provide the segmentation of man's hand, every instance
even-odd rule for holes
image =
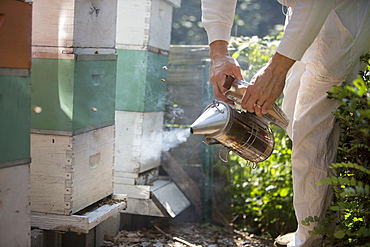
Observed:
[[[267,65],[260,69],[255,76],[251,79],[251,83],[245,91],[242,101],[241,106],[245,109],[250,112],[255,112],[256,116],[261,116],[267,113],[271,106],[278,98],[282,92],[284,87],[287,73],[292,66],[296,61],[277,53],[270,59]]]
[[[210,72],[210,82],[213,84],[214,96],[219,99],[229,104],[233,105],[233,102],[225,97],[224,93],[228,90],[223,87],[227,75],[231,75],[238,79],[243,79],[241,74],[240,67],[236,60],[231,57],[228,52],[228,43],[225,41],[219,40],[211,43],[210,46],[210,55],[211,59]]]

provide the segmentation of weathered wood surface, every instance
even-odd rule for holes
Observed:
[[[159,202],[156,204],[160,207],[161,205],[173,219],[175,217],[180,213],[189,206],[190,206],[190,202],[176,185],[173,181],[158,180],[154,182],[153,181],[153,185],[151,189],[152,193],[152,197],[154,202]]]
[[[148,50],[150,46],[168,51],[169,50],[171,35],[172,11],[173,7],[177,7],[181,4],[179,0],[170,0],[166,1],[158,0],[118,0],[117,11],[117,37],[116,48],[119,49],[142,50]]]
[[[25,164],[4,168],[0,168],[0,246],[31,246],[30,239],[31,230],[30,221],[30,212],[29,201],[30,197],[29,184],[29,164]]]
[[[89,48],[98,48],[102,47],[107,48],[113,48],[115,43],[117,6],[117,0],[103,1],[85,1],[63,0],[55,1],[43,0],[33,1],[33,12],[38,14],[33,15],[32,26],[32,44],[36,47],[44,47],[48,53],[54,53],[54,47],[63,47],[66,49],[70,47]]]
[[[114,131],[114,125],[74,136],[64,136],[35,134],[31,134],[31,211],[68,215],[78,211],[113,193]]]
[[[150,185],[133,185],[119,184],[115,183],[114,188],[114,192],[116,193],[120,193],[127,194],[129,198],[144,199],[150,199]]]
[[[60,231],[67,232],[73,232],[86,234],[93,228],[105,220],[123,210],[127,207],[127,202],[118,202],[111,205],[109,204],[105,204],[102,206],[98,207],[93,210],[88,212],[83,215],[64,215],[52,214],[36,212],[32,212],[31,217],[31,226],[46,230]]]
[[[116,117],[115,124],[116,122],[115,153],[115,171],[130,173],[141,173],[160,166],[161,144],[162,140],[163,118],[163,112],[138,112],[116,111]]]

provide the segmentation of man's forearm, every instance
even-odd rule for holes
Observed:
[[[207,32],[209,44],[217,40],[223,40],[229,42],[230,38],[231,29],[233,24],[234,18],[235,9],[237,0],[202,0],[202,22]]]

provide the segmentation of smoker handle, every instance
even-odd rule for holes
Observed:
[[[225,83],[223,85],[224,88],[229,89],[230,89],[233,84],[233,83],[235,79],[233,76],[227,75],[226,78]]]

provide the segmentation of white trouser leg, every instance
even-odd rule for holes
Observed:
[[[335,101],[327,99],[327,91],[331,90],[333,85],[339,85],[345,80],[352,81],[360,69],[359,57],[370,49],[370,35],[367,29],[370,24],[369,15],[369,2],[365,0],[346,0],[339,1],[336,9],[331,12],[318,37],[307,51],[302,61],[296,63],[287,79],[284,95],[283,109],[291,120],[287,131],[293,142],[292,159],[292,167],[294,187],[294,206],[298,222],[298,228],[296,232],[294,241],[287,246],[303,246],[312,247],[321,246],[321,237],[309,235],[308,231],[313,230],[314,224],[309,227],[303,226],[300,222],[309,216],[323,217],[326,210],[332,198],[332,192],[329,186],[315,184],[322,179],[330,175],[329,165],[335,161],[339,130],[335,126],[335,119],[332,113],[337,106]]]

